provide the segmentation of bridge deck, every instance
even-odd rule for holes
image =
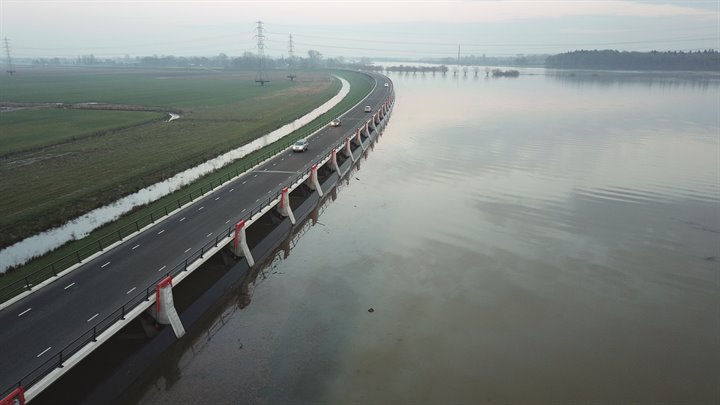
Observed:
[[[325,128],[310,139],[310,149],[304,153],[284,152],[223,187],[209,194],[109,251],[83,265],[64,277],[0,311],[0,345],[2,352],[0,359],[0,392],[10,388],[85,332],[93,327],[94,323],[121,307],[133,295],[144,289],[167,271],[182,263],[188,257],[239,220],[247,217],[248,212],[295,178],[327,149],[344,137],[350,136],[356,127],[370,118],[370,114],[363,111],[363,105],[372,105],[375,112],[390,93],[391,88],[381,85],[387,79],[379,75],[373,75],[379,83],[363,103],[349,111],[343,118],[343,126]]]

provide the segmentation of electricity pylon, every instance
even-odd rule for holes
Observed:
[[[10,52],[10,48],[8,39],[6,36],[4,39],[4,45],[7,61],[7,65],[8,67],[6,71],[8,73],[12,76],[16,71],[13,67],[12,60]]]
[[[293,41],[292,34],[289,34],[289,39],[288,43],[289,49],[288,53],[289,55],[289,73],[287,76],[292,82],[297,77],[295,73],[294,64],[294,56]]]
[[[262,21],[257,21],[257,28],[256,26],[257,33],[255,37],[257,38],[258,58],[258,70],[255,81],[256,83],[260,83],[263,87],[265,83],[269,83],[270,81],[267,77],[265,70],[264,49],[264,41],[265,37],[263,31],[264,30]]]

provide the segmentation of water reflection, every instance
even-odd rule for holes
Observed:
[[[631,85],[664,88],[675,88],[688,87],[702,90],[717,89],[720,85],[720,74],[713,72],[626,72],[600,71],[588,71],[548,70],[547,74],[549,78],[568,85],[581,87],[586,86],[616,86]]]
[[[618,86],[569,86],[536,70],[515,80],[460,81],[393,75],[398,98],[391,122],[361,174],[323,214],[321,227],[312,227],[287,260],[278,263],[278,275],[254,289],[253,304],[241,311],[192,364],[184,366],[182,383],[159,395],[147,395],[145,403],[193,401],[192,387],[209,383],[230,389],[210,392],[210,402],[318,403],[500,403],[654,402],[717,403],[716,369],[720,363],[720,284],[720,153],[720,100],[714,86],[709,90],[692,86],[647,87],[643,79]],[[251,350],[234,350],[238,338]]]

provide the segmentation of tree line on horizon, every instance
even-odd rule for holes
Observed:
[[[598,69],[651,70],[685,70],[708,71],[720,71],[720,53],[715,50],[707,50],[691,52],[676,51],[658,52],[660,51],[643,52],[608,50],[579,50],[550,56],[546,59],[545,66],[550,68],[571,69]]]
[[[460,65],[469,66],[542,66],[550,68],[569,69],[676,70],[720,71],[720,53],[715,50],[708,50],[691,52],[675,51],[661,52],[657,51],[645,52],[606,50],[581,50],[552,55],[520,55],[513,57],[464,56],[459,59],[448,58],[434,59],[424,59],[419,61],[440,64],[439,68],[423,66],[402,65],[386,68],[372,64],[369,57],[351,61],[343,57],[324,57],[318,50],[308,50],[307,57],[281,58],[263,58],[263,64],[266,69],[285,69],[291,67],[297,69],[330,68],[349,68],[379,71],[386,70],[427,72],[434,71],[447,71],[447,66]],[[231,57],[223,53],[210,57],[161,55],[109,58],[97,58],[92,54],[80,56],[76,58],[34,58],[24,61],[35,65],[132,66],[161,67],[214,68],[245,70],[257,69],[260,61],[258,55],[251,52],[244,52],[241,56]]]

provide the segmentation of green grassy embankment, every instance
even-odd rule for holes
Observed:
[[[86,257],[97,251],[100,245],[106,246],[132,232],[137,226],[142,227],[151,222],[151,216],[156,219],[164,215],[166,209],[171,210],[177,207],[178,202],[185,203],[191,198],[196,198],[207,191],[246,169],[258,160],[275,153],[287,147],[297,139],[304,137],[325,125],[331,120],[365,97],[370,90],[372,85],[368,78],[362,74],[342,71],[334,73],[344,78],[351,84],[351,93],[336,106],[307,125],[284,138],[266,147],[232,163],[157,201],[139,208],[116,221],[101,227],[82,239],[70,242],[63,246],[18,268],[11,271],[0,277],[0,288],[32,274],[32,282],[36,284],[52,275],[52,271],[59,271],[72,265],[75,260],[75,252],[80,251],[82,257]],[[49,266],[55,263],[52,270]]]
[[[134,105],[150,104],[153,108],[182,109],[183,118],[171,122],[155,121],[139,125],[124,126],[117,122],[124,112],[68,109],[34,109],[0,113],[0,144],[9,144],[8,149],[20,147],[21,152],[0,155],[0,200],[0,246],[5,246],[43,230],[63,224],[69,220],[246,143],[299,117],[323,103],[337,93],[341,84],[324,73],[308,72],[292,83],[276,74],[270,86],[260,87],[253,82],[253,73],[143,71],[132,74],[93,70],[89,73],[65,72],[20,75],[0,79],[0,102],[60,102],[65,103],[94,102]],[[58,118],[58,131],[45,131],[52,123],[32,120],[44,113]],[[32,119],[23,124],[19,119],[12,119],[13,114]],[[105,118],[94,123],[94,130],[89,123],[101,113]],[[37,147],[23,151],[22,145]],[[126,112],[135,117],[141,112]],[[85,136],[93,130],[97,136]],[[88,125],[79,129],[82,120]],[[114,123],[120,128],[108,129]]]

